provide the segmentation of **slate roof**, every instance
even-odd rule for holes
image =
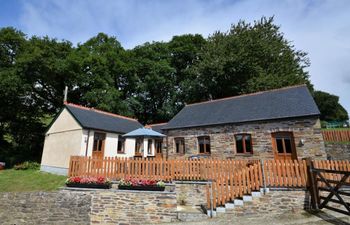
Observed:
[[[134,130],[128,133],[123,135],[123,137],[138,137],[142,136],[149,137],[164,137],[166,136],[162,134],[151,129],[147,128],[140,128],[136,130]]]
[[[156,124],[150,124],[145,126],[146,128],[150,128],[155,131],[160,133],[164,134],[163,130],[161,129],[167,125],[167,123],[158,123]]]
[[[82,127],[88,129],[94,129],[99,130],[116,133],[127,133],[133,130],[143,127],[139,122],[135,119],[114,114],[103,111],[85,107],[78,105],[67,103],[65,107]]]
[[[236,123],[277,119],[297,117],[314,116],[320,115],[318,108],[306,85],[300,85],[298,86],[288,87],[274,90],[238,96],[220,99],[204,102],[191,104],[184,107],[173,119],[169,121],[167,125],[163,127],[164,130],[188,127],[194,127],[210,125]]]

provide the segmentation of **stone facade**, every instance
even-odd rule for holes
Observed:
[[[350,143],[326,143],[325,145],[325,149],[327,154],[327,158],[334,160],[350,160]]]
[[[310,199],[308,191],[300,189],[291,190],[272,190],[268,193],[260,198],[256,199],[251,203],[245,203],[243,207],[238,207],[231,211],[238,216],[263,216],[269,214],[281,214],[289,212],[296,212],[294,213],[300,212],[305,209],[309,209],[309,205]]]
[[[193,206],[193,207],[202,205],[206,205],[207,198],[206,193],[206,183],[192,182],[176,182],[176,187],[175,189],[177,197],[177,205]]]
[[[91,224],[102,224],[106,225],[111,224],[139,224],[160,223],[171,222],[177,219],[177,211],[176,194],[171,192],[136,191],[112,190],[102,191],[95,192],[92,196]]]
[[[27,193],[0,193],[0,223],[4,225],[23,224],[34,224],[32,225],[42,224],[51,225],[49,224],[62,225],[78,225],[90,224],[90,216],[89,216],[91,205],[91,196],[85,193],[59,192],[29,192]]]
[[[147,224],[171,222],[177,219],[177,201],[175,192],[165,192],[129,191],[110,189],[112,190],[82,191],[69,191],[65,190],[54,192],[7,193],[0,193],[0,223],[5,225],[24,224],[66,225],[103,224]]]
[[[248,158],[257,159],[274,157],[272,145],[272,133],[284,131],[293,132],[296,150],[298,158],[310,157],[315,158],[326,158],[323,137],[321,131],[320,122],[317,117],[305,117],[301,118],[291,118],[283,120],[275,120],[236,124],[230,124],[211,126],[176,129],[167,131],[167,150],[168,158],[186,158],[192,155],[199,154],[198,145],[198,136],[210,136],[211,156],[214,158]],[[252,135],[253,154],[248,154],[244,155],[236,153],[235,139],[234,134],[247,133]],[[180,154],[176,153],[174,139],[177,137],[184,137],[186,154]],[[300,143],[303,138],[305,144],[301,145]]]

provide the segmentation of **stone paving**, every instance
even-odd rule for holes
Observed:
[[[234,224],[241,225],[311,225],[315,224],[320,225],[327,225],[331,224],[348,225],[350,224],[350,217],[335,212],[327,211],[329,210],[316,213],[310,213],[306,211],[303,211],[299,213],[286,213],[282,215],[268,215],[261,217],[244,216],[236,217],[231,214],[225,215],[221,217],[212,218],[200,221],[192,222],[179,222],[171,223],[171,225],[209,225],[213,224],[218,225]]]

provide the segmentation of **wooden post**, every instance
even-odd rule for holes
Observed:
[[[313,167],[313,163],[310,157],[306,159],[307,167],[307,183],[306,185],[309,191],[311,198],[311,205],[312,209],[314,209],[318,210],[319,195],[318,194],[318,186],[317,188],[318,183],[316,179],[315,180],[316,176],[314,176]]]

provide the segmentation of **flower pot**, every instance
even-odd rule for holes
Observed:
[[[165,187],[155,186],[128,186],[120,185],[119,184],[118,189],[125,190],[134,190],[151,191],[164,191],[165,189]]]
[[[88,184],[74,183],[70,183],[65,185],[68,187],[85,188],[90,188],[103,189],[107,189],[111,188],[112,185],[110,184],[98,184],[94,183]]]

